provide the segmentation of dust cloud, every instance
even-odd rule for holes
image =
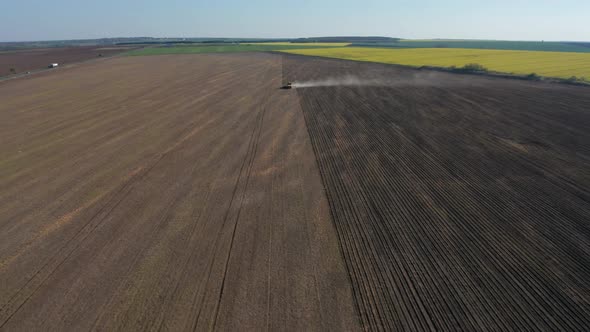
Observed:
[[[293,88],[335,87],[341,86],[344,87],[348,86],[353,87],[393,87],[416,86],[434,86],[447,85],[451,82],[447,79],[442,78],[440,74],[431,72],[429,73],[419,73],[412,75],[405,75],[402,77],[374,77],[347,75],[336,77],[328,77],[324,79],[318,79],[302,81],[295,81],[291,84]],[[465,80],[456,79],[451,83],[457,84]]]
[[[326,87],[339,86],[387,86],[387,81],[379,78],[375,78],[371,79],[363,78],[347,75],[349,76],[337,77],[333,77],[324,79],[304,81],[302,82],[293,82],[292,86],[296,88]]]

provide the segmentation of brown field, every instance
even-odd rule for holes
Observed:
[[[590,88],[432,72],[382,65],[288,55],[245,53],[112,58],[0,83],[0,322],[0,330],[173,330],[385,330],[434,331],[585,330],[590,324]],[[324,86],[278,90],[287,80]]]
[[[281,80],[281,56],[250,53],[246,55],[201,55],[116,58],[0,83],[0,218],[0,330],[208,330],[286,330],[353,330],[358,328],[351,290],[296,92],[278,90]]]
[[[104,57],[111,56],[129,50],[129,47],[96,47],[86,46],[82,47],[49,48],[37,49],[29,49],[25,50],[0,52],[0,76],[11,75],[10,69],[14,68],[17,74],[28,71],[32,71],[45,68],[51,63],[58,63],[61,65],[70,64],[86,60],[98,58],[100,53]]]
[[[583,331],[590,326],[590,92],[588,88],[436,73],[379,65],[292,56],[284,59],[284,75],[288,80],[303,81],[355,76],[374,86],[333,86],[297,89],[329,200],[363,326],[369,329],[471,331],[551,330]]]

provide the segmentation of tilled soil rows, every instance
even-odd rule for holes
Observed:
[[[590,322],[590,88],[428,72],[383,65],[285,55],[283,70],[284,81],[313,82],[318,86],[297,89],[327,194],[363,328],[379,330],[507,331],[512,330],[587,330]]]
[[[109,330],[355,330],[359,328],[350,285],[296,91],[281,91],[281,55],[252,54],[192,55],[115,58],[0,83],[0,287],[0,331],[58,330],[62,331]]]

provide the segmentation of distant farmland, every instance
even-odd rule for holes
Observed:
[[[134,57],[118,56],[0,81],[0,315],[0,331],[156,331],[232,331],[236,330],[361,331],[586,331],[590,323],[590,89],[586,87],[479,76],[469,76],[409,67],[287,54],[247,52],[302,45],[201,44],[197,46],[149,48],[148,52],[241,52],[229,54],[190,54]],[[293,89],[278,89],[287,81],[296,82]],[[348,47],[327,51],[346,52]]]
[[[303,43],[299,42],[266,42],[264,43],[250,43],[248,44],[255,45],[270,45],[277,46],[275,45],[284,46],[305,46],[307,47],[312,46],[333,47],[342,47],[347,46],[352,44],[350,43],[343,43],[333,42],[335,43],[327,42],[307,42]]]
[[[74,47],[52,48],[38,48],[6,51],[0,52],[0,76],[4,76],[42,69],[46,68],[49,63],[70,64],[82,61],[103,57],[107,57],[127,51],[132,47],[105,47],[89,46],[87,47]]]
[[[590,47],[583,43],[567,42],[553,42],[531,41],[506,41],[484,40],[401,40],[397,42],[377,43],[355,43],[351,46],[378,47],[403,48],[456,48],[479,49],[517,50],[540,51],[567,52],[575,52],[590,53]]]
[[[162,46],[145,48],[132,51],[126,54],[131,56],[144,55],[182,54],[218,53],[252,52],[259,52],[298,49],[327,48],[330,44],[336,47],[346,46],[346,43],[284,43],[276,42],[278,43],[263,43],[241,44],[207,44],[184,46],[177,45],[175,46]]]
[[[546,77],[569,78],[573,76],[590,78],[590,54],[584,53],[549,52],[492,50],[460,49],[423,48],[409,49],[373,48],[351,47],[337,48],[306,49],[292,50],[282,50],[289,53],[361,61],[405,65],[417,67],[425,66],[442,67],[448,68],[452,66],[461,67],[467,64],[474,63],[482,65],[491,71],[521,75],[527,75],[533,73]]]

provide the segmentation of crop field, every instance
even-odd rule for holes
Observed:
[[[100,56],[106,57],[127,51],[129,51],[129,47],[78,47],[56,48],[30,49],[14,51],[8,51],[0,52],[0,76],[15,74],[46,68],[50,63],[69,64],[86,60],[94,59]]]
[[[67,330],[267,330],[354,330],[358,328],[351,291],[296,92],[277,89],[281,82],[281,56],[249,53],[238,55],[185,55],[154,57],[120,57],[0,83],[0,273],[0,331]]]
[[[337,48],[290,50],[282,51],[289,53],[361,61],[395,64],[419,67],[422,66],[447,67],[455,66],[460,67],[470,63],[476,63],[482,65],[491,71],[524,75],[535,73],[542,76],[559,78],[582,77],[590,80],[590,53],[584,53],[513,51],[491,50],[457,49],[424,48],[406,49],[346,47],[344,48]]]
[[[427,331],[584,331],[590,323],[590,88],[584,87],[430,71],[384,64],[286,54],[247,52],[243,53],[114,57],[0,82],[0,331],[166,330]],[[285,82],[293,82],[293,90],[278,89]]]
[[[247,43],[242,44],[222,44],[200,45],[178,46],[162,46],[145,48],[132,51],[127,53],[127,55],[137,56],[152,55],[175,54],[189,54],[212,53],[226,53],[249,52],[257,52],[274,51],[294,49],[325,48],[329,46],[335,47],[339,47],[341,44],[331,43],[301,43],[297,44],[289,43]]]
[[[465,331],[561,330],[582,331],[590,325],[590,120],[588,88],[435,72],[427,73],[411,69],[366,63],[286,55],[283,65],[284,78],[297,82],[317,82],[297,89],[349,273],[362,325],[368,330]],[[357,85],[337,86],[337,77],[357,77]]]
[[[409,48],[451,48],[474,49],[518,50],[529,51],[573,52],[590,53],[590,48],[583,43],[567,42],[553,42],[531,41],[505,41],[483,40],[401,40],[397,42],[381,43],[354,43],[353,46],[376,47]]]
[[[344,47],[350,45],[351,43],[328,42],[309,42],[305,43],[289,42],[265,42],[261,43],[248,43],[253,45],[257,45],[290,46],[308,46],[329,47]]]

